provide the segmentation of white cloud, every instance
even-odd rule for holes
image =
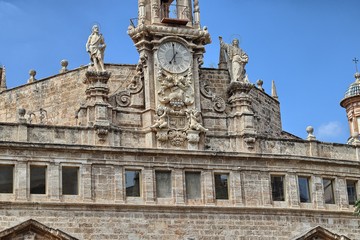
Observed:
[[[319,138],[319,140],[323,140],[330,139],[336,137],[337,137],[342,134],[343,129],[340,123],[335,121],[333,121],[320,125],[320,126],[317,132],[317,138]]]
[[[21,9],[15,5],[11,3],[4,1],[0,0],[0,18],[12,16],[22,13]]]

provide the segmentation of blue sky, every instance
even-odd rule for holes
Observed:
[[[212,37],[212,44],[208,44],[204,67],[216,67],[218,62],[219,46],[218,36],[222,36],[227,43],[234,37],[240,38],[241,46],[250,58],[247,69],[250,81],[254,83],[259,79],[263,79],[265,91],[271,93],[271,81],[275,80],[281,106],[283,129],[305,139],[307,125],[313,125],[318,140],[324,141],[346,143],[349,133],[345,110],[338,105],[347,88],[354,80],[355,66],[352,60],[355,56],[360,58],[360,23],[359,16],[360,0],[200,0],[202,26],[207,26]],[[8,88],[14,87],[27,83],[29,69],[37,70],[37,80],[59,73],[61,59],[68,59],[70,70],[89,63],[89,57],[85,50],[85,44],[94,23],[99,23],[106,42],[105,63],[137,63],[138,55],[131,40],[126,33],[130,18],[137,17],[137,0],[105,0],[101,1],[87,0],[0,0],[0,63],[6,66]]]

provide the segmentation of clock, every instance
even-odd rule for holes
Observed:
[[[163,69],[164,69],[169,72],[174,73],[181,73],[185,71],[190,67],[191,61],[191,56],[190,52],[187,47],[180,43],[175,41],[167,41],[169,42],[162,43],[159,48],[157,54],[159,63]]]

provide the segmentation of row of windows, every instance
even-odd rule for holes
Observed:
[[[285,193],[284,188],[285,180],[285,176],[278,176],[274,175],[276,176],[271,176],[272,197],[274,201],[285,201]],[[303,203],[309,203],[313,200],[311,199],[310,182],[310,177],[302,176],[298,176],[298,186],[300,202]],[[324,196],[324,200],[325,204],[335,204],[334,185],[334,179],[328,178],[323,178],[322,181]],[[348,199],[349,204],[354,205],[357,200],[357,193],[356,189],[357,185],[357,181],[353,180],[346,180],[346,183]]]
[[[62,195],[78,195],[79,191],[78,190],[78,179],[79,167],[62,167]],[[30,166],[30,194],[46,194],[46,174],[47,166]],[[14,165],[0,165],[0,193],[13,193]]]
[[[79,167],[62,167],[62,195],[79,195]],[[36,166],[30,165],[30,194],[46,194],[46,166]],[[156,189],[156,194],[157,198],[172,198],[172,192],[171,171],[155,171]],[[185,186],[187,199],[201,199],[201,172],[185,172]],[[141,170],[126,170],[125,173],[126,197],[141,197]],[[0,165],[0,193],[13,193],[13,185],[14,165]],[[214,190],[216,199],[229,199],[229,174],[214,173]],[[285,201],[285,175],[272,175],[271,179],[272,201]],[[300,203],[311,203],[310,177],[298,176],[298,187]],[[324,203],[329,204],[335,204],[334,187],[334,179],[327,178],[323,178]],[[357,197],[357,181],[353,180],[347,180],[346,183],[349,204],[355,204]]]

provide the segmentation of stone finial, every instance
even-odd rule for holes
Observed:
[[[257,79],[256,85],[257,83],[257,88],[262,91],[264,91],[263,84],[263,80],[259,79],[258,81]]]
[[[306,129],[307,133],[308,133],[307,140],[312,141],[316,140],[316,138],[314,134],[313,135],[314,131],[314,128],[312,126],[308,126]]]
[[[26,117],[25,119],[26,110],[23,108],[19,108],[18,111],[18,121],[21,123],[26,123]]]
[[[68,61],[64,59],[65,60],[63,60],[60,62],[62,67],[60,71],[58,72],[63,73],[64,73],[68,71],[67,67],[68,65]]]
[[[36,71],[32,69],[29,71],[30,78],[28,79],[28,83],[31,83],[36,81],[35,77],[36,75]]]
[[[7,89],[6,82],[6,73],[5,66],[0,66],[0,92],[5,91]]]
[[[272,80],[272,89],[271,94],[272,92],[272,97],[277,100],[278,100],[278,97],[276,87],[275,82],[276,81]]]

